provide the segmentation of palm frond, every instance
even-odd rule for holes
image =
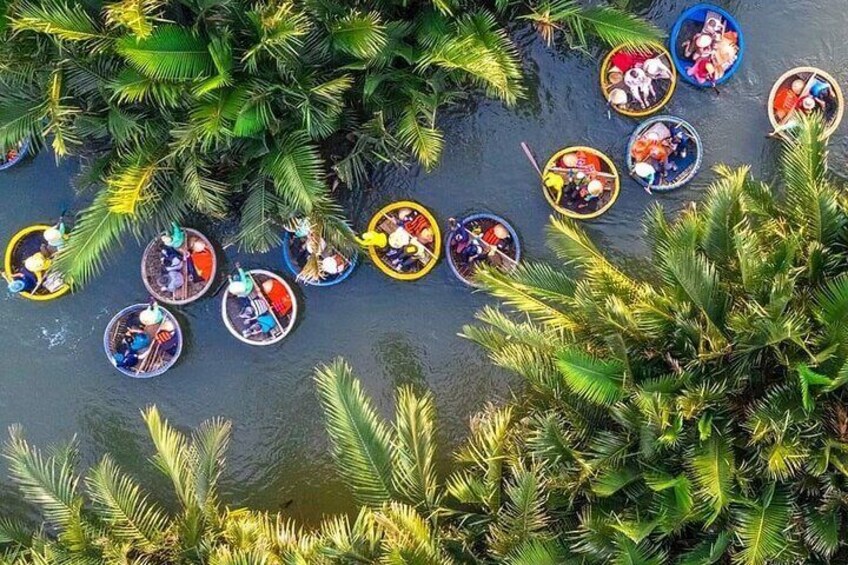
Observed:
[[[379,13],[375,11],[365,13],[354,10],[348,14],[329,23],[328,28],[331,45],[333,49],[343,52],[358,58],[365,59],[376,56],[385,45],[387,40],[385,24],[383,24]]]
[[[217,487],[224,462],[224,457],[229,444],[231,427],[231,422],[219,418],[204,422],[193,434],[189,449],[188,460],[193,487],[192,491],[198,508],[207,509],[217,501]]]
[[[163,4],[163,0],[120,0],[107,4],[104,8],[106,23],[114,27],[125,27],[136,37],[143,40],[153,33],[153,23],[158,17],[158,12]]]
[[[792,506],[788,494],[781,488],[775,488],[773,484],[758,501],[751,502],[738,510],[735,514],[735,533],[741,547],[734,557],[734,562],[746,565],[763,565],[779,557],[788,557],[787,552],[789,545],[785,532],[789,526],[792,512]]]
[[[730,544],[730,535],[725,532],[720,532],[713,538],[706,539],[693,548],[682,555],[677,565],[715,565],[723,560],[727,549]]]
[[[489,535],[491,550],[495,555],[506,557],[518,549],[536,540],[542,540],[544,531],[550,520],[546,510],[548,496],[546,483],[539,468],[520,468],[515,470],[511,479],[506,482],[504,489],[506,501],[498,515],[497,522],[490,527]]]
[[[37,2],[30,0],[26,0],[14,4],[14,8],[10,14],[11,28],[16,31],[30,31],[46,34],[60,41],[79,42],[90,42],[90,47],[95,48],[103,47],[108,38],[98,27],[94,19],[89,14],[82,4],[75,3],[69,4],[63,0],[41,0]]]
[[[208,76],[214,69],[213,59],[209,52],[208,43],[196,33],[190,29],[174,25],[165,25],[155,29],[151,35],[143,39],[127,36],[118,40],[115,47],[117,52],[136,70],[143,75],[152,79],[168,81],[189,81]]]
[[[138,485],[127,475],[122,472],[108,455],[102,458],[99,464],[95,466],[86,478],[89,493],[94,504],[94,511],[109,527],[110,535],[117,540],[133,544],[142,551],[154,551],[165,534],[169,524],[167,516],[142,493]]]
[[[841,533],[843,520],[838,512],[828,512],[822,513],[814,509],[805,510],[805,542],[812,550],[825,559],[830,559],[838,550],[843,543]]]
[[[599,6],[582,10],[577,17],[594,32],[599,39],[612,47],[622,46],[631,49],[643,48],[661,43],[664,38],[664,33],[651,23],[635,15],[611,7]]]
[[[432,394],[417,395],[410,387],[402,387],[396,396],[397,414],[395,426],[396,440],[393,451],[393,473],[395,489],[412,503],[432,511],[437,507],[438,497],[438,487],[435,469],[435,411]]]
[[[721,515],[728,507],[733,497],[733,479],[736,469],[734,455],[730,445],[725,437],[714,430],[709,439],[696,448],[690,459],[690,471],[701,496],[708,502],[712,510],[712,514],[707,523],[711,523]]]
[[[603,360],[592,357],[575,348],[568,348],[561,351],[558,356],[557,365],[567,385],[576,394],[585,400],[592,403],[609,406],[621,399],[625,394],[624,383],[625,367],[621,362],[614,360]]]
[[[558,565],[564,562],[564,551],[556,542],[548,541],[533,540],[518,547],[504,559],[505,565]]]
[[[167,420],[163,420],[156,406],[150,406],[141,413],[155,447],[155,453],[152,459],[154,464],[173,484],[175,493],[182,504],[186,507],[191,506],[193,490],[190,471],[190,455],[188,442],[184,435],[171,427]]]
[[[265,252],[281,243],[279,226],[280,218],[279,210],[282,203],[277,195],[270,187],[270,181],[265,175],[260,175],[246,186],[247,196],[240,210],[239,232],[237,238],[240,246],[252,252]]]
[[[377,415],[364,393],[358,380],[354,378],[351,367],[340,359],[317,371],[315,378],[318,391],[325,414],[327,431],[333,444],[333,451],[340,473],[358,500],[365,504],[378,506],[391,499],[394,489],[392,484],[391,449],[392,435],[386,425]]]
[[[263,160],[262,170],[273,179],[277,194],[289,206],[299,214],[309,215],[320,202],[327,198],[328,193],[323,172],[323,163],[316,147],[310,143],[308,137],[301,131],[288,136],[274,147]]]
[[[435,126],[435,114],[428,115],[421,110],[421,106],[413,103],[406,108],[397,124],[397,135],[402,144],[408,147],[416,158],[429,172],[440,159],[444,143],[443,133]]]

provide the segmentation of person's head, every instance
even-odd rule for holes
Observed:
[[[24,267],[31,272],[40,272],[45,270],[49,265],[48,261],[41,252],[33,254],[24,261]]]
[[[399,219],[405,219],[410,216],[411,216],[413,212],[411,208],[405,207],[398,210],[397,214]]]
[[[44,238],[48,244],[53,244],[61,242],[63,238],[63,234],[57,227],[53,226],[48,228],[44,232]]]
[[[206,246],[204,242],[200,238],[194,237],[189,240],[189,247],[193,253],[198,253],[202,252],[206,250]]]
[[[419,241],[425,244],[433,243],[434,238],[433,229],[429,228],[425,228],[419,233],[418,238]]]
[[[116,352],[113,354],[113,358],[115,362],[115,363],[119,365],[125,361],[126,357],[125,353],[120,352]]]
[[[608,99],[609,103],[614,106],[621,106],[626,104],[628,99],[627,93],[623,89],[619,88],[615,88],[610,91]]]
[[[154,325],[159,323],[163,320],[163,315],[157,304],[152,303],[139,314],[139,321],[144,326]]]
[[[601,181],[597,179],[593,179],[593,180],[589,182],[587,189],[588,193],[594,197],[600,197],[604,190],[604,186]]]
[[[167,247],[171,247],[173,244],[173,239],[171,235],[166,233],[161,235],[160,238],[161,243]]]
[[[163,320],[160,326],[160,331],[170,332],[174,332],[176,328],[172,321],[170,319],[166,319],[164,320]]]
[[[267,294],[271,292],[273,290],[274,286],[274,281],[270,279],[266,279],[266,280],[262,282],[262,287],[263,291]]]
[[[791,84],[791,89],[794,94],[799,95],[803,92],[805,86],[805,82],[801,79],[795,79]]]
[[[806,112],[812,112],[816,107],[816,102],[813,96],[806,96],[801,100],[801,105],[802,109]]]
[[[635,67],[628,70],[626,74],[626,78],[628,83],[634,84],[638,84],[643,83],[647,76],[646,73],[642,68]]]
[[[167,274],[163,274],[157,277],[157,284],[158,284],[160,288],[165,288],[169,285],[170,279],[170,278]]]
[[[615,66],[611,66],[608,72],[607,78],[609,83],[614,85],[620,83],[623,79],[623,74],[621,70]]]
[[[22,280],[18,279],[13,279],[8,282],[7,286],[8,292],[15,294],[22,292],[25,288],[25,284]]]
[[[654,76],[658,75],[663,72],[664,66],[658,59],[654,58],[645,61],[644,65],[644,69],[646,73],[650,76]]]
[[[404,229],[398,228],[393,232],[389,235],[388,240],[389,246],[395,249],[400,249],[404,247],[409,244],[410,240],[410,236]]]
[[[507,239],[510,235],[508,229],[504,225],[499,223],[494,226],[493,231],[496,237],[500,239]]]

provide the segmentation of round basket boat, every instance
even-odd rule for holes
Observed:
[[[662,46],[657,45],[637,50],[620,47],[612,50],[603,60],[600,71],[600,82],[602,93],[612,109],[621,114],[632,117],[643,117],[656,113],[670,101],[677,83],[677,72],[668,51]],[[651,86],[647,93],[639,93],[645,104],[641,103],[625,83],[625,77],[629,71],[638,71],[649,58],[658,63],[659,76],[668,78],[656,78],[650,82]],[[622,103],[612,104],[611,95],[615,89],[624,93],[625,99]],[[616,74],[614,67],[619,70]],[[644,76],[644,70],[640,74]]]
[[[45,243],[44,232],[52,226],[40,224],[27,227],[16,233],[7,246],[5,256],[4,269],[7,276],[20,271],[27,257],[38,252]],[[20,292],[19,295],[27,299],[37,301],[46,301],[58,298],[67,293],[71,289],[58,273],[49,272],[44,278],[39,287],[34,293]]]
[[[17,149],[13,149],[0,156],[0,171],[8,169],[19,163],[28,155],[30,146],[29,139],[18,143]]]
[[[798,67],[784,73],[775,83],[770,93],[767,108],[770,122],[774,129],[773,133],[787,139],[786,132],[792,128],[796,122],[793,118],[798,110],[800,102],[814,90],[824,85],[829,86],[824,91],[827,97],[824,110],[825,129],[824,136],[828,137],[836,131],[842,119],[844,111],[844,100],[842,91],[837,81],[829,73],[814,67]],[[792,89],[792,83],[798,79],[805,83],[801,93],[795,93]]]
[[[190,228],[181,228],[186,234],[186,243],[178,250],[184,257],[188,255],[192,260],[192,264],[197,276],[193,277],[189,270],[188,262],[184,259],[178,271],[184,283],[172,293],[160,284],[159,278],[167,273],[161,262],[162,251],[165,247],[160,237],[154,238],[145,249],[141,261],[141,275],[145,287],[151,295],[161,302],[173,305],[185,305],[197,300],[207,293],[215,281],[217,272],[217,259],[213,245],[205,235],[198,231]],[[202,241],[205,251],[198,253],[189,253],[189,243],[196,240]]]
[[[480,286],[473,278],[480,265],[488,265],[506,272],[513,270],[519,263],[521,255],[521,247],[517,233],[508,221],[496,215],[484,212],[469,215],[458,221],[452,219],[445,240],[446,254],[450,268],[457,278],[466,284],[476,287]],[[507,236],[502,238],[494,232],[499,225],[505,228]],[[467,258],[464,253],[468,249],[476,255]]]
[[[672,29],[669,40],[672,58],[682,80],[697,87],[708,88],[720,85],[728,81],[741,67],[745,46],[743,31],[734,16],[721,7],[706,3],[700,3],[686,10],[679,16]],[[738,51],[735,59],[724,71],[720,77],[713,81],[700,82],[694,77],[689,74],[695,62],[686,54],[688,42],[692,40],[695,35],[702,32],[707,21],[713,18],[719,19],[723,25],[725,34],[735,34]]]
[[[389,245],[383,248],[368,246],[369,256],[381,271],[390,277],[398,280],[411,281],[424,277],[435,267],[441,252],[441,236],[439,227],[433,215],[425,208],[416,202],[408,201],[399,201],[386,206],[376,213],[370,222],[368,228],[369,232],[391,235],[396,232],[404,234],[411,242],[424,250],[421,256],[405,257]],[[417,238],[425,228],[432,232],[432,242],[424,244]],[[409,213],[404,220],[399,215]]]
[[[620,190],[620,178],[616,167],[608,156],[593,147],[575,146],[563,149],[554,154],[546,164],[543,173],[543,178],[547,179],[549,175],[559,176],[563,182],[563,188],[557,191],[543,183],[543,191],[546,199],[553,208],[565,216],[577,219],[593,219],[605,213],[617,200]],[[598,179],[603,185],[603,191],[599,197],[586,200],[586,195],[582,194],[583,189],[577,186],[577,178],[581,173],[584,177],[584,182]],[[577,161],[573,167],[562,167],[564,158],[569,161]]]
[[[305,252],[306,238],[297,237],[294,233],[286,231],[283,237],[283,245],[282,250],[283,262],[287,270],[299,280],[308,285],[323,287],[334,286],[346,280],[354,271],[358,262],[358,256],[344,257],[347,262],[346,268],[336,274],[328,274],[322,273],[315,277],[303,275],[303,264],[298,260]],[[326,256],[333,255],[325,252]],[[342,255],[338,251],[334,254]]]
[[[662,192],[677,189],[691,181],[696,175],[701,167],[703,155],[703,144],[695,128],[685,120],[672,116],[664,115],[650,118],[639,125],[629,139],[626,158],[627,168],[634,180],[651,192]],[[646,178],[638,175],[635,170],[637,162],[646,163],[656,171],[661,171],[665,162],[665,172]],[[657,157],[657,153],[666,157],[665,161]]]
[[[259,269],[247,270],[247,275],[253,279],[253,289],[249,297],[245,298],[236,297],[228,291],[224,292],[221,310],[223,320],[226,327],[235,338],[244,343],[255,346],[269,346],[279,342],[289,335],[296,321],[298,308],[297,299],[291,287],[284,278],[270,271]],[[248,305],[256,311],[268,311],[274,322],[274,326],[270,331],[246,336],[244,332],[249,326],[242,314]],[[291,307],[287,314],[280,316],[270,306],[272,302],[262,289],[262,283],[269,280],[273,281],[282,286],[291,301]],[[261,300],[263,307],[256,307]]]
[[[140,313],[147,308],[149,304],[137,304],[125,308],[113,317],[104,332],[103,345],[107,357],[115,368],[124,375],[134,378],[151,378],[162,374],[175,365],[182,352],[184,338],[180,325],[172,313],[160,306],[164,316],[162,323],[152,326],[142,326],[139,317]],[[125,348],[125,340],[129,333],[146,333],[151,344],[139,354],[135,367],[119,367],[115,356]],[[162,328],[166,320],[174,327],[167,341],[160,341]]]

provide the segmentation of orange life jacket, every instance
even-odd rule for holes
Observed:
[[[195,268],[200,276],[205,280],[208,280],[212,273],[214,264],[214,260],[212,253],[209,249],[205,249],[200,252],[192,252],[190,255]]]
[[[271,290],[265,293],[267,298],[276,314],[281,315],[286,315],[292,310],[292,299],[285,287],[276,280],[271,280]]]

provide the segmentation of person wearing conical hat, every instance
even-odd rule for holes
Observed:
[[[176,222],[172,222],[170,232],[164,233],[160,238],[161,242],[166,246],[175,249],[180,249],[185,244],[186,238],[185,232]]]
[[[139,321],[144,326],[152,326],[160,324],[164,318],[164,313],[159,304],[152,300],[143,311],[139,313]]]
[[[67,238],[64,222],[61,219],[57,224],[46,229],[43,234],[46,244],[50,251],[54,253],[63,247]]]

